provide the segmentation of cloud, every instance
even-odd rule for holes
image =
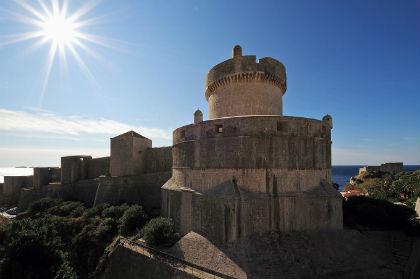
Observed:
[[[31,167],[36,166],[40,167],[41,166],[47,167],[56,166],[60,166],[60,158],[64,156],[75,155],[90,155],[93,157],[100,157],[109,156],[109,149],[105,147],[103,148],[94,148],[72,147],[57,147],[49,148],[25,146],[20,146],[18,147],[0,147],[0,167],[23,166],[27,166]]]
[[[54,113],[42,110],[22,111],[17,111],[4,109],[0,109],[0,131],[4,131],[16,133],[26,133],[43,135],[47,136],[58,135],[78,136],[87,135],[102,135],[115,136],[130,130],[134,130],[153,140],[171,140],[171,135],[168,131],[158,128],[145,127],[132,125],[104,118],[94,118],[79,116],[60,116]]]

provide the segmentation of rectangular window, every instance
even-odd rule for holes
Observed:
[[[218,133],[222,133],[223,131],[223,125],[219,124],[220,125],[216,125],[216,132]]]
[[[278,121],[277,124],[277,131],[281,131],[282,129],[282,122]]]

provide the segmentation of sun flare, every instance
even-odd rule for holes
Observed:
[[[89,26],[98,23],[101,17],[86,17],[86,15],[98,5],[101,0],[88,0],[84,1],[82,6],[77,9],[73,12],[69,12],[69,0],[37,0],[35,4],[25,0],[14,0],[23,12],[9,12],[14,19],[30,27],[31,31],[18,34],[11,35],[7,41],[0,41],[0,47],[11,44],[29,40],[33,41],[29,48],[36,49],[43,45],[48,45],[49,49],[46,61],[45,74],[39,104],[41,107],[52,69],[57,57],[59,62],[63,65],[65,70],[67,66],[67,56],[71,56],[79,67],[82,73],[91,80],[95,82],[95,79],[87,66],[83,57],[82,53],[97,59],[101,57],[89,45],[94,44],[103,47],[113,48],[105,38],[87,33],[85,29]]]
[[[44,38],[62,47],[67,45],[74,44],[77,37],[76,29],[74,24],[63,14],[54,14],[44,20],[41,28],[44,34]]]

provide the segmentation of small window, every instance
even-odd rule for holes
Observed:
[[[223,125],[216,125],[216,132],[218,133],[222,133],[223,131]]]
[[[277,131],[281,131],[282,129],[282,122],[278,121],[277,124]]]

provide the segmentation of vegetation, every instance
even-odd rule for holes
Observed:
[[[79,202],[58,200],[49,198],[45,198],[32,204],[27,212],[19,215],[14,221],[0,224],[0,278],[92,278],[99,260],[103,254],[105,249],[120,232],[127,236],[131,236],[141,229],[148,220],[146,215],[141,206],[124,204],[118,206],[102,205],[92,208],[86,208]]]
[[[140,235],[146,243],[157,246],[172,243],[178,238],[175,232],[173,224],[168,218],[159,217],[153,219],[148,223],[144,226],[140,234]]]
[[[119,228],[120,234],[125,236],[129,235],[133,235],[138,229],[143,227],[147,221],[147,216],[143,210],[142,206],[134,205],[125,211],[121,219],[121,224],[120,222]]]
[[[401,230],[409,232],[413,232],[414,230],[418,230],[418,224],[415,220],[415,216],[416,214],[414,210],[404,205],[395,204],[385,200],[377,199],[365,196],[352,196],[343,202],[343,221],[345,226],[355,227],[365,227],[379,229],[383,230],[384,229]]]
[[[369,196],[370,197],[385,200],[392,202],[401,202],[414,209],[416,198],[420,195],[420,170],[411,172],[401,172],[396,174],[374,173],[370,173],[356,180],[356,183],[347,185],[344,191],[354,190],[358,191]]]

